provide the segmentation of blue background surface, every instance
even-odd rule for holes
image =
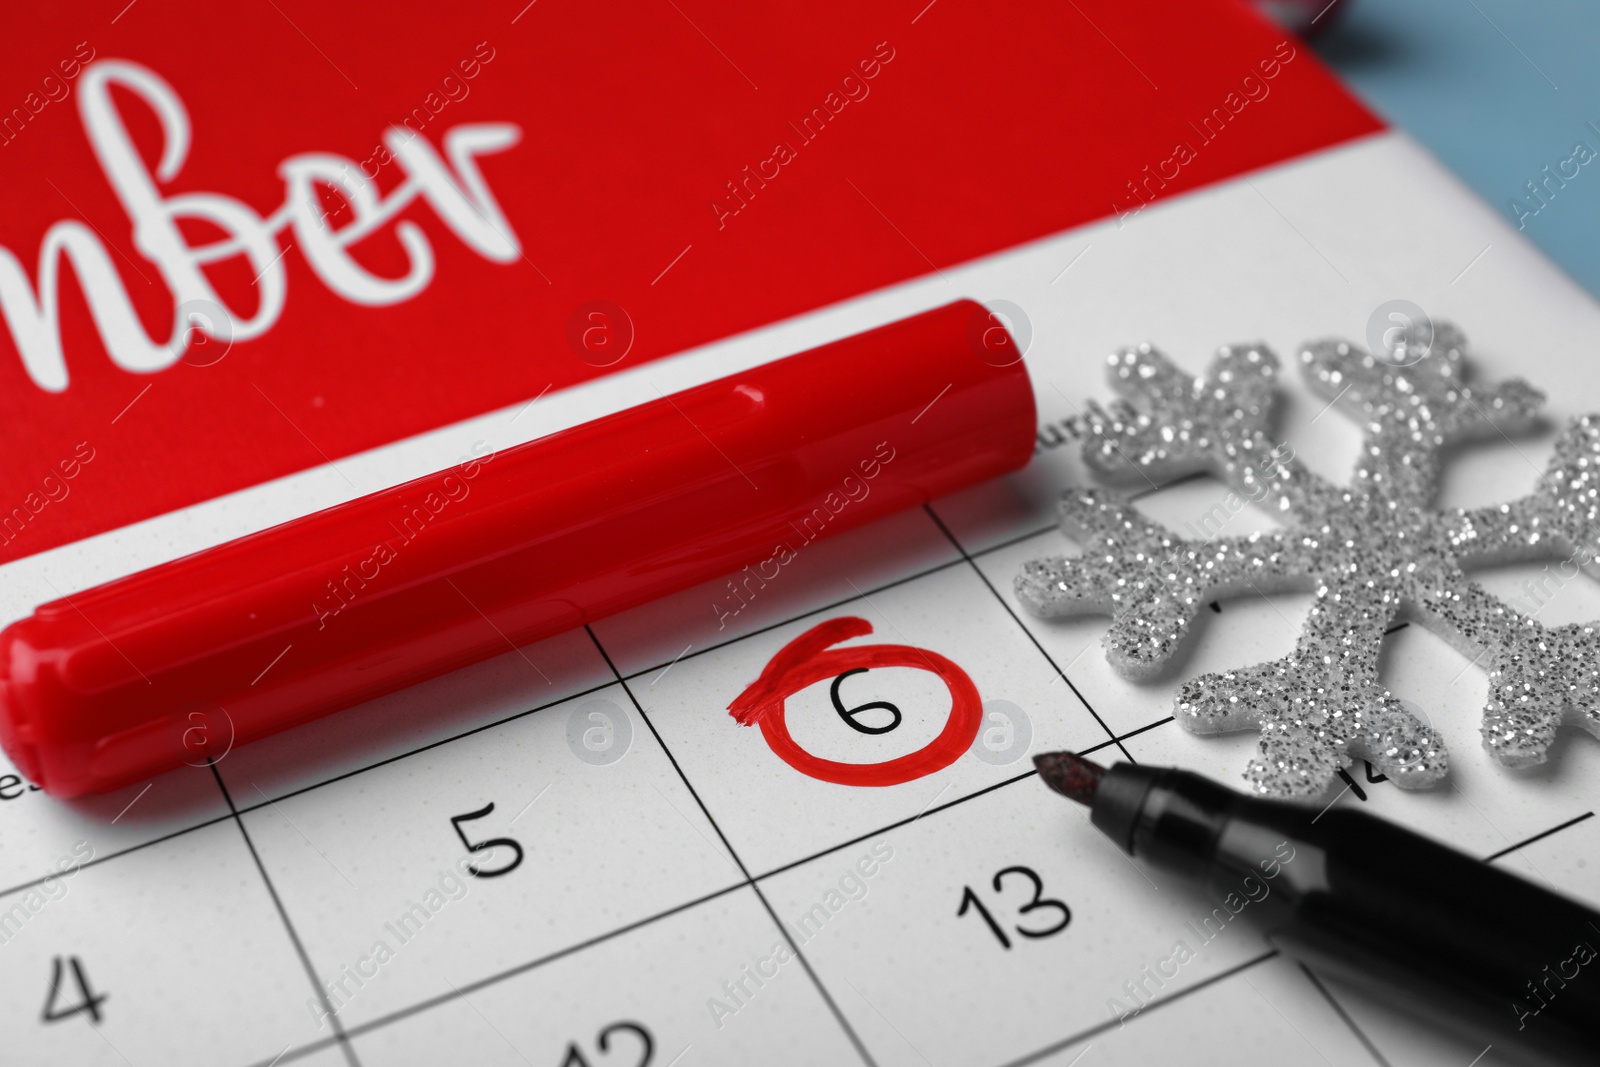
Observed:
[[[1525,218],[1523,233],[1591,293],[1600,295],[1600,135],[1584,126],[1589,120],[1600,126],[1600,5],[1594,0],[1357,0],[1313,45],[1371,108],[1417,139],[1515,226],[1518,217],[1507,201],[1518,196],[1530,209],[1540,207],[1524,187],[1572,156],[1576,141],[1584,141],[1598,155],[1551,195],[1536,216]]]

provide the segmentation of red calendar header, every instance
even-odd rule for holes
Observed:
[[[1006,12],[952,3],[660,4],[498,4],[471,12],[409,2],[371,7],[283,1],[275,5],[112,5],[94,17],[58,9],[18,12],[0,49],[0,404],[0,561],[14,559],[980,256],[1381,128],[1306,52],[1231,0],[1173,6],[1158,18],[1107,0]]]

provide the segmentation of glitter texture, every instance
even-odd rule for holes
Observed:
[[[1481,736],[1492,757],[1507,767],[1541,763],[1565,712],[1600,736],[1600,632],[1595,625],[1545,626],[1471,582],[1462,566],[1549,557],[1569,558],[1599,578],[1593,547],[1600,532],[1600,415],[1575,419],[1564,431],[1535,493],[1514,503],[1453,511],[1431,510],[1443,445],[1512,432],[1530,424],[1545,398],[1519,379],[1493,385],[1467,384],[1460,331],[1441,322],[1426,348],[1419,342],[1394,365],[1342,340],[1311,343],[1298,355],[1310,389],[1364,427],[1363,448],[1350,485],[1340,487],[1309,471],[1269,437],[1278,359],[1262,344],[1223,347],[1203,376],[1190,378],[1150,345],[1121,351],[1110,360],[1110,382],[1127,403],[1089,409],[1085,460],[1105,480],[1146,486],[1198,471],[1211,471],[1237,493],[1277,516],[1283,530],[1203,541],[1186,540],[1145,519],[1112,491],[1070,490],[1061,501],[1061,528],[1084,547],[1083,554],[1025,563],[1014,584],[1018,598],[1037,615],[1111,614],[1104,645],[1109,663],[1132,680],[1152,679],[1174,657],[1203,605],[1220,597],[1294,590],[1315,594],[1293,652],[1279,660],[1189,680],[1177,693],[1175,717],[1196,734],[1258,729],[1261,742],[1244,778],[1261,794],[1307,798],[1324,795],[1339,769],[1360,756],[1408,788],[1436,783],[1449,768],[1445,743],[1380,685],[1378,660],[1384,631],[1400,619],[1416,622],[1445,638],[1489,673]]]

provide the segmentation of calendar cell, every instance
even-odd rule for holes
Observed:
[[[351,1025],[390,1013],[739,883],[744,877],[623,691],[615,686],[276,802],[248,782],[236,786],[247,824],[291,915],[300,924],[308,952],[339,1019]],[[607,759],[583,758],[610,744],[621,755]]]
[[[43,882],[31,889],[0,895],[0,1003],[9,1061],[114,1065],[186,1062],[195,1048],[205,1048],[207,1063],[238,1064],[269,1060],[287,1047],[305,1047],[320,1036],[303,1003],[314,989],[236,822],[232,819]]]
[[[937,1056],[934,1062],[1004,1063],[1079,1032],[1105,1025],[1270,951],[1241,914],[1271,891],[1270,878],[1241,886],[1237,899],[1213,900],[1138,866],[1088,823],[1083,811],[1030,777],[775,875],[761,883],[779,916],[784,919],[878,1063],[912,1065]],[[928,996],[931,980],[942,995]]]
[[[654,1067],[808,1063],[847,1064],[861,1062],[847,1035],[751,889],[743,888],[592,945],[562,958],[486,986],[466,987],[440,1004],[355,1038],[357,1052],[368,1067],[393,1067],[421,1062],[467,1062],[491,1065],[549,1064],[553,1067],[604,1067],[610,1063]]]
[[[674,756],[753,873],[788,864],[1033,769],[1027,754],[1056,748],[1082,749],[1107,741],[1109,736],[1014,622],[995,595],[968,565],[939,571],[680,663],[641,698]],[[726,709],[742,697],[754,726],[740,726]]]

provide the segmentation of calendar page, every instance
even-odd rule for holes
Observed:
[[[1233,4],[1188,4],[1157,30],[1103,2],[1002,21],[942,3],[791,8],[761,26],[735,5],[681,5],[583,18],[549,0],[464,16],[385,9],[400,31],[285,2],[243,15],[207,8],[177,32],[147,3],[108,6],[86,30],[46,19],[28,48],[53,80],[4,152],[35,150],[62,193],[33,216],[5,215],[2,245],[26,264],[59,219],[102,220],[55,231],[84,291],[90,239],[137,302],[163,277],[106,192],[77,211],[68,193],[107,181],[82,145],[83,93],[139,111],[132,136],[154,168],[163,84],[192,108],[194,153],[216,132],[200,69],[244,104],[322,116],[297,149],[360,154],[405,111],[382,41],[450,72],[436,95],[479,126],[514,114],[525,143],[570,145],[566,171],[537,154],[484,162],[474,204],[497,206],[506,229],[434,215],[357,267],[291,250],[279,338],[221,281],[185,355],[162,366],[107,358],[92,299],[63,288],[64,358],[7,302],[6,387],[7,499],[48,501],[8,537],[0,613],[12,621],[43,602],[419,474],[965,296],[985,301],[1022,349],[1040,410],[1034,459],[1016,474],[459,671],[109,795],[59,802],[0,763],[0,1006],[7,1063],[138,1064],[931,1065],[1220,1063],[1469,1064],[1486,1052],[1278,954],[1241,914],[1132,861],[1036,779],[1030,756],[1054,750],[1199,770],[1241,787],[1256,734],[1194,735],[1173,720],[1183,682],[1287,654],[1314,591],[1219,597],[1166,674],[1135,683],[1107,664],[1105,617],[1037,618],[1014,591],[1028,561],[1083,551],[1056,523],[1059,497],[1103,482],[1082,454],[1096,418],[1116,403],[1106,357],[1148,341],[1192,376],[1225,344],[1276,354],[1274,439],[1325,479],[1347,483],[1361,451],[1360,428],[1301,375],[1301,347],[1322,337],[1381,347],[1396,322],[1459,325],[1471,374],[1488,382],[1519,376],[1550,395],[1540,422],[1448,451],[1433,507],[1492,507],[1535,490],[1567,420],[1600,409],[1592,363],[1600,322],[1594,303],[1416,146],[1350,102],[1307,52]],[[1357,758],[1314,804],[1368,808],[1589,903],[1599,902],[1600,747],[1565,725],[1542,764],[1508,771],[1480,745],[1486,667],[1413,623],[1383,637],[1381,681],[1450,746],[1445,783],[1411,791]],[[1144,518],[1192,541],[1277,529],[1281,520],[1207,476],[1115,487]],[[1549,626],[1600,619],[1600,595],[1560,552],[1472,574],[1490,592]],[[759,93],[828,102],[856,142],[803,146],[763,185],[734,183],[772,155]],[[754,129],[750,151],[686,172],[655,168],[638,185],[615,141],[679,116],[692,145],[654,144],[692,164],[698,138]],[[556,176],[591,209],[665,187],[684,228],[634,240],[625,207],[581,223],[528,192]],[[593,300],[637,326],[639,352],[615,362],[567,348],[570,316]],[[280,200],[285,123],[261,150],[235,129],[245,159],[271,159],[231,194],[264,218]],[[790,748],[729,713],[758,681],[780,690]],[[571,121],[585,88],[647,108],[625,131]],[[296,78],[271,84],[182,53],[203,38],[247,68],[269,54]],[[787,688],[783,666],[827,647],[838,672]],[[437,251],[432,291],[382,289],[416,269],[417,237]],[[601,77],[608,47],[648,54],[622,87]],[[570,93],[535,104],[513,89],[548,74]],[[919,750],[936,769],[908,777],[881,768]],[[827,780],[823,760],[858,765],[857,785]],[[317,269],[367,300],[334,302]],[[946,725],[958,714],[977,719],[952,750]],[[675,109],[648,110],[655,76]],[[823,63],[786,39],[825,43]],[[515,63],[525,82],[488,90]],[[986,120],[1012,140],[976,137]]]

